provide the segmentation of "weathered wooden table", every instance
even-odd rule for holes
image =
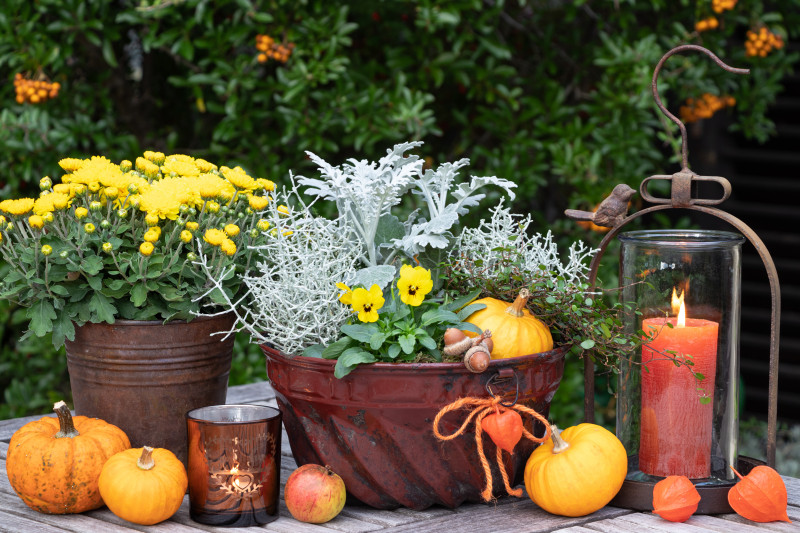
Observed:
[[[574,533],[618,532],[666,532],[689,533],[712,531],[724,533],[754,533],[758,531],[800,532],[800,479],[784,477],[789,493],[789,516],[795,523],[776,522],[762,525],[750,522],[736,515],[695,516],[682,524],[670,523],[651,513],[607,507],[591,515],[578,518],[557,517],[541,510],[528,498],[503,498],[492,504],[465,504],[454,510],[436,507],[421,511],[402,509],[383,511],[359,506],[347,505],[339,516],[324,525],[305,524],[293,520],[281,499],[280,518],[260,528],[221,528],[202,525],[190,520],[188,495],[178,512],[168,521],[152,526],[138,526],[118,518],[106,508],[75,515],[46,515],[30,510],[14,493],[5,474],[0,474],[0,531],[22,533],[69,531],[82,533],[147,531],[175,533],[207,531],[228,532],[241,530],[298,533],[365,532],[371,531],[433,533],[458,533],[463,532],[498,533],[503,532],[516,533],[560,531]],[[227,403],[249,403],[276,406],[273,390],[266,382],[229,388]],[[0,466],[5,473],[5,460],[11,435],[23,425],[39,416],[0,421]],[[281,485],[296,466],[284,432]]]

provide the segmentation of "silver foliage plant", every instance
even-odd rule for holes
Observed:
[[[516,183],[496,177],[471,177],[470,182],[456,183],[459,171],[470,163],[468,159],[462,159],[454,163],[444,163],[436,169],[423,170],[423,162],[415,155],[403,155],[408,151],[422,145],[422,142],[408,142],[393,146],[378,162],[352,159],[339,166],[333,166],[311,152],[306,153],[320,169],[321,178],[298,177],[298,183],[307,187],[303,192],[308,195],[334,201],[346,226],[352,228],[357,238],[353,246],[360,246],[360,258],[364,268],[356,282],[366,286],[376,283],[382,287],[392,281],[396,268],[391,264],[399,252],[410,258],[416,258],[430,248],[447,249],[454,240],[452,228],[469,209],[477,205],[486,196],[479,190],[488,185],[502,187],[513,201]],[[416,210],[402,223],[392,212],[392,208],[402,203],[404,196],[409,193],[416,195],[422,200],[424,208]]]
[[[354,238],[341,217],[333,220],[312,216],[309,205],[304,204],[296,188],[276,192],[275,198],[261,216],[270,222],[267,243],[256,247],[262,258],[257,264],[257,274],[243,277],[246,293],[235,301],[223,294],[226,310],[235,313],[237,320],[231,333],[242,331],[249,333],[252,342],[259,344],[268,343],[285,354],[301,354],[308,347],[315,344],[328,344],[338,339],[341,327],[351,315],[350,309],[337,301],[339,293],[335,283],[353,279],[359,264],[359,251],[352,243]],[[197,262],[206,272],[210,270],[205,256],[200,256]],[[277,210],[280,205],[293,206],[288,215]],[[221,286],[221,279],[212,280],[214,290]],[[226,271],[221,278],[235,273]]]
[[[531,222],[530,215],[524,216],[513,214],[501,202],[491,210],[491,218],[481,220],[477,227],[463,229],[450,252],[449,258],[457,270],[466,271],[475,258],[480,258],[485,277],[491,277],[500,270],[507,259],[509,251],[514,254],[519,266],[533,278],[540,280],[549,280],[555,283],[558,278],[563,279],[567,285],[578,286],[586,281],[589,269],[588,262],[597,251],[588,247],[581,240],[571,245],[564,261],[561,256],[550,232],[543,236],[537,233],[529,237],[526,232]]]

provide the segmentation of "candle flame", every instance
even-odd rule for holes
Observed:
[[[680,306],[678,314],[677,323],[677,328],[681,328],[685,327],[686,319],[686,315],[685,306],[683,301],[681,298]]]
[[[671,303],[672,311],[673,315],[678,315],[680,306],[683,305],[685,292],[683,290],[679,296],[674,286],[671,299]]]
[[[230,474],[234,475],[239,473],[238,465],[233,467],[232,467],[230,471]]]

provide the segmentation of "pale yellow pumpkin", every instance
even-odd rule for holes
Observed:
[[[560,431],[553,425],[550,439],[533,451],[526,464],[524,474],[525,487],[530,498],[543,509],[553,514],[574,517],[590,514],[604,507],[618,493],[627,474],[627,454],[625,448],[615,435],[599,425],[584,423]]]
[[[492,359],[501,359],[515,357],[548,351],[553,348],[553,339],[547,326],[531,314],[529,310],[525,307],[531,293],[526,289],[522,289],[518,296],[512,304],[493,298],[483,298],[473,303],[486,304],[485,308],[470,315],[465,321],[475,325],[482,330],[490,330],[494,346],[491,353]],[[475,335],[470,332],[466,332],[470,337]]]
[[[170,518],[180,507],[187,489],[188,481],[185,467],[169,449],[145,447],[136,449],[130,449],[116,454],[108,459],[100,474],[98,482],[100,493],[108,508],[116,515],[130,522],[143,525],[152,525]]]

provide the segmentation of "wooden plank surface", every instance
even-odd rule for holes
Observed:
[[[25,533],[31,532],[128,533],[136,531],[166,533],[229,533],[233,531],[291,533],[358,533],[376,531],[399,533],[532,533],[541,532],[584,533],[611,532],[626,533],[695,533],[706,531],[725,533],[751,533],[768,531],[800,533],[800,479],[784,477],[789,498],[789,516],[795,523],[756,524],[736,515],[710,516],[694,516],[682,524],[668,522],[649,512],[638,512],[608,507],[586,517],[572,518],[549,515],[527,498],[503,498],[491,504],[467,504],[451,509],[438,506],[421,511],[408,509],[378,510],[358,505],[347,505],[339,516],[324,525],[299,523],[292,518],[283,500],[283,489],[287,478],[297,466],[292,456],[287,436],[284,430],[281,443],[281,493],[278,520],[260,527],[230,529],[203,525],[193,521],[190,516],[188,495],[184,499],[182,506],[170,520],[154,526],[141,526],[129,523],[117,517],[106,508],[75,515],[45,515],[32,511],[16,496],[5,475],[0,475],[0,532]],[[274,392],[267,382],[229,388],[227,402],[277,406]],[[14,431],[29,421],[41,418],[36,416],[0,422],[0,470],[4,471],[9,441]]]

